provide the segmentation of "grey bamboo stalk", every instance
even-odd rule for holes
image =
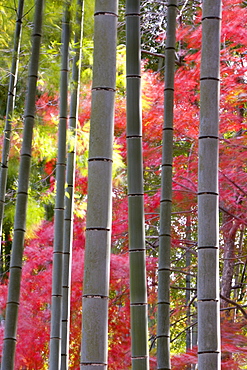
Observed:
[[[193,301],[195,299],[191,297],[191,279],[190,271],[191,259],[191,254],[190,245],[188,242],[187,246],[186,255],[186,269],[187,273],[186,278],[186,299],[187,315],[187,319],[186,326],[187,324],[186,337],[186,351],[190,350],[193,346],[193,329],[194,331],[196,325],[192,325],[195,323],[196,319],[193,314],[193,310],[191,308],[191,298],[192,298]],[[187,215],[186,228],[186,240],[189,241],[191,240],[191,215]],[[194,370],[195,368],[195,364],[191,364],[187,366],[189,370]],[[195,330],[194,333],[195,335]]]
[[[192,329],[192,333],[191,337],[192,341],[192,348],[196,346],[197,346],[198,342],[198,325],[197,318],[194,313],[194,315],[192,317],[192,325],[193,323]],[[192,364],[194,365],[191,365],[191,370],[195,370],[197,365],[196,364]],[[197,302],[194,302],[194,309],[197,310]]]
[[[160,224],[159,247],[158,285],[158,306],[157,329],[157,369],[167,370],[171,369],[170,356],[170,260],[171,238],[171,218],[172,196],[172,173],[173,151],[173,116],[174,94],[175,53],[176,31],[177,0],[169,0],[167,8],[167,34],[165,56],[165,79],[164,102],[163,148],[162,153],[161,195],[160,204]]]
[[[60,111],[58,135],[58,149],[56,171],[56,196],[55,207],[54,230],[53,261],[52,284],[51,326],[50,335],[50,347],[49,366],[50,370],[60,370],[61,362],[61,358],[62,304],[62,286],[63,254],[64,213],[65,181],[66,157],[66,142],[67,120],[68,78],[68,66],[70,29],[70,10],[69,10],[71,1],[67,0],[64,5],[64,12],[62,28],[61,70],[60,79],[60,101],[59,103]]]
[[[20,290],[22,267],[22,261],[26,221],[26,215],[28,195],[29,177],[31,162],[31,156],[33,129],[35,117],[35,105],[36,89],[40,49],[43,8],[43,0],[36,1],[34,20],[34,27],[32,37],[33,38],[31,56],[29,65],[29,69],[27,93],[25,105],[25,109],[24,128],[20,162],[17,196],[15,216],[14,227],[14,233],[10,266],[10,273],[6,313],[4,340],[1,370],[13,370],[16,344],[16,339],[18,312],[20,294]]]
[[[109,272],[111,231],[112,197],[112,160],[113,132],[116,68],[116,38],[118,2],[114,0],[96,0],[94,18],[94,55],[90,135],[88,169],[88,199],[86,229],[86,243],[84,269],[83,308],[81,364],[81,370],[102,370],[107,368],[107,353],[108,343],[107,339],[108,325]]]
[[[68,195],[65,199],[64,242],[63,273],[62,304],[62,329],[61,358],[61,370],[68,370],[69,352],[69,336],[70,314],[70,293],[71,271],[72,246],[73,226],[73,210],[74,194],[75,172],[76,150],[76,138],[77,132],[78,110],[79,102],[80,80],[81,61],[82,51],[83,27],[84,0],[77,0],[76,21],[75,23],[74,52],[72,71],[72,85],[70,107],[70,111],[68,137],[68,148],[66,172],[66,191]]]
[[[14,109],[16,93],[17,76],[18,72],[18,66],[20,49],[22,26],[22,21],[24,5],[24,0],[19,0],[17,14],[15,33],[14,40],[14,46],[12,59],[12,63],[9,80],[8,93],[6,113],[6,119],[5,123],[3,145],[1,166],[0,169],[0,255],[2,254],[1,249],[3,219],[5,204],[5,198],[7,178],[8,169],[8,165],[10,146],[11,135],[12,125],[12,120]]]
[[[196,316],[192,316],[192,325],[193,323],[191,336],[192,342],[192,348],[197,345],[198,341],[197,340],[198,336],[197,335],[197,318]],[[191,364],[190,367],[191,365],[191,370],[196,370],[197,366],[197,364]]]
[[[218,239],[219,227],[218,214],[219,210],[218,197],[218,135],[219,113],[219,90],[220,84],[219,77],[220,45],[221,0],[205,0],[203,3],[202,26],[202,45],[201,68],[201,97],[199,141],[198,193],[198,288],[197,292],[198,298],[198,370],[218,370],[221,368],[220,361],[220,322],[219,279],[219,243]]]
[[[189,248],[190,246],[191,245],[187,244],[186,256],[186,273],[187,271],[186,278],[186,289],[187,287],[186,293],[186,297],[187,317],[187,325],[188,327],[186,331],[186,349],[187,351],[191,349],[192,345],[192,328],[190,327],[191,321],[190,317],[191,313],[190,303],[191,297],[191,289],[190,291],[191,285],[190,267],[191,263],[191,252]],[[186,225],[186,240],[191,240],[191,216],[189,215],[187,216]]]
[[[130,269],[130,302],[131,308],[132,370],[144,369],[149,369],[147,312],[147,301],[146,270],[145,261],[146,257],[145,246],[144,213],[143,174],[142,140],[141,99],[141,72],[140,39],[140,0],[126,0],[126,67],[127,89],[127,162],[129,222],[129,247]]]

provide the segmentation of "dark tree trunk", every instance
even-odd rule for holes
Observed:
[[[229,214],[223,213],[223,224],[224,250],[224,254],[223,258],[224,262],[222,275],[221,288],[221,296],[230,299],[231,292],[232,288],[232,281],[234,273],[235,259],[235,241],[236,233],[239,227],[239,222],[235,220]],[[222,308],[227,307],[228,303],[226,300],[222,299],[221,302]]]

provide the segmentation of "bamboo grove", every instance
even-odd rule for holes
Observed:
[[[0,316],[2,347],[1,370],[34,369],[65,370],[69,369],[92,370],[114,369],[153,370],[195,370],[244,369],[246,365],[246,318],[245,276],[247,262],[245,241],[246,155],[246,89],[247,69],[244,15],[247,11],[246,2],[238,0],[168,1],[160,2],[133,0],[78,0],[45,1],[18,0],[8,7],[0,2],[3,21],[10,8],[17,15],[11,38],[12,60],[8,76],[7,94],[0,94],[4,96],[2,151],[0,174],[1,293]],[[18,350],[21,341],[20,318],[26,314],[26,327],[30,318],[23,308],[34,292],[43,320],[33,311],[33,322],[41,327],[32,344],[36,350],[32,364]],[[15,210],[13,226],[9,226],[9,185],[13,187]],[[35,229],[35,203],[42,209],[39,228]],[[19,70],[19,62],[24,57],[28,65],[28,72]],[[35,283],[23,300],[23,291],[33,278]],[[27,273],[27,263],[36,265]],[[2,30],[1,46],[7,37]],[[226,26],[238,22],[235,30]],[[43,333],[46,338],[44,346],[40,344]],[[20,85],[26,85],[26,94],[22,92]],[[32,47],[26,52],[24,41]],[[23,118],[19,104],[25,106]],[[32,16],[32,25],[25,19]]]

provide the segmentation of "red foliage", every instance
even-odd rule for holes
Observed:
[[[36,238],[31,240],[25,248],[21,290],[21,294],[17,338],[16,369],[42,369],[47,362],[49,354],[50,316],[53,240],[53,222],[44,222],[37,234]],[[129,353],[130,343],[129,298],[128,255],[112,255],[111,262],[109,315],[109,358],[110,370],[119,369],[120,359],[122,367],[127,369],[130,364],[130,357]],[[80,342],[81,332],[82,292],[82,286],[84,251],[85,238],[81,220],[76,218],[74,230],[75,238],[73,250],[71,305],[71,329],[70,333],[71,347],[70,369],[79,370]],[[7,291],[7,285],[0,285],[1,299],[0,305],[1,309],[0,314],[4,316]],[[0,329],[1,340],[3,336],[3,325]]]
[[[52,126],[58,122],[58,99],[56,96],[52,99],[47,93],[45,93],[37,100],[36,104],[37,110],[38,115],[41,116],[44,123]]]
[[[247,71],[246,50],[246,30],[247,8],[241,6],[241,0],[224,0],[223,9],[221,67],[220,152],[220,201],[235,215],[245,219],[247,215],[245,206],[247,189],[246,156],[247,139],[246,130],[246,118],[241,112],[247,97],[245,76]],[[175,93],[174,156],[173,199],[175,209],[179,211],[196,211],[197,175],[197,142],[199,123],[199,90],[201,29],[200,24],[201,14],[197,13],[193,26],[181,26],[176,33],[184,46],[180,53],[183,57],[183,64],[176,70]],[[45,221],[34,239],[30,240],[25,248],[18,333],[16,369],[43,369],[48,359],[53,232],[53,224]],[[130,368],[130,335],[128,261],[127,201],[125,184],[113,188],[113,210],[112,243],[113,253],[111,259],[109,318],[109,370]],[[146,226],[149,231],[157,228],[160,196],[160,177],[163,110],[163,80],[153,73],[145,72],[143,76],[143,140]],[[74,229],[71,304],[71,369],[79,370],[79,361],[82,305],[81,300],[85,235],[85,220],[75,217]],[[246,337],[243,333],[243,324],[222,321],[222,351],[235,354],[232,358],[228,358],[223,362],[222,369],[240,369],[241,363],[246,361]],[[157,257],[148,257],[147,262],[150,315],[150,334],[155,335],[155,322],[157,287]],[[125,102],[122,97],[117,97],[115,127],[116,142],[120,145],[122,159],[126,161]],[[45,124],[52,125],[57,119],[57,98],[52,99],[45,93],[37,101],[38,112]],[[196,347],[192,351],[172,357],[172,370],[183,370],[188,364],[197,362]],[[89,119],[90,113],[89,90],[87,86],[81,93],[80,130]],[[77,170],[75,191],[83,197],[87,193],[87,178]],[[181,224],[174,223],[172,246],[178,250],[181,237]],[[7,289],[5,284],[0,284],[0,315],[4,318]],[[45,164],[44,175],[52,175],[55,161],[51,160]],[[179,307],[174,316],[180,316],[184,308]],[[151,368],[155,368],[155,360],[152,356],[150,363]],[[3,336],[3,321],[1,321],[0,340]],[[54,178],[50,177],[51,185],[54,185]],[[236,202],[241,194],[241,202]]]
[[[245,321],[235,323],[224,318],[221,323],[221,342],[222,359],[221,370],[238,370],[242,369],[242,365],[246,365],[246,358],[247,352],[246,345],[247,341],[246,337],[243,333],[242,329],[246,325]],[[172,370],[186,370],[188,364],[197,364],[197,347],[194,347],[193,349],[182,354],[177,355],[172,357]]]

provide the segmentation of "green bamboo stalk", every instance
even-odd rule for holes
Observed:
[[[217,370],[221,368],[220,361],[220,326],[219,273],[219,226],[218,213],[219,209],[218,198],[218,136],[219,114],[219,92],[220,82],[219,78],[220,44],[221,0],[205,0],[203,4],[202,27],[202,45],[201,68],[201,98],[200,121],[199,144],[198,190],[198,309],[198,370]]]
[[[111,231],[112,199],[112,159],[113,137],[114,107],[116,75],[116,40],[117,20],[118,0],[95,0],[94,54],[91,117],[89,152],[88,185],[88,201],[86,231],[86,244],[84,268],[83,305],[82,341],[81,360],[81,370],[102,370],[107,368],[107,353],[108,343],[107,339],[108,319],[109,277]]]
[[[77,6],[75,27],[74,45],[75,43],[72,71],[72,86],[70,106],[70,111],[68,137],[68,148],[66,174],[66,187],[65,208],[64,231],[64,246],[62,296],[62,329],[61,358],[61,370],[68,370],[69,354],[69,336],[70,314],[70,294],[71,272],[72,247],[73,227],[73,212],[74,194],[75,172],[76,150],[76,139],[77,131],[78,111],[79,101],[80,81],[81,59],[82,53],[83,25],[84,0],[77,0]]]
[[[171,218],[172,196],[172,173],[173,151],[173,116],[174,94],[175,53],[176,31],[177,0],[169,0],[167,8],[167,34],[165,56],[165,79],[164,102],[164,114],[163,137],[161,185],[160,216],[159,252],[158,281],[158,306],[157,329],[157,359],[158,369],[166,370],[171,369],[170,356],[170,260],[171,238]]]
[[[35,108],[36,88],[40,50],[42,24],[43,6],[43,0],[36,1],[34,20],[33,39],[31,55],[29,66],[29,71],[27,93],[25,105],[25,113],[23,139],[21,153],[18,183],[17,199],[14,226],[14,233],[10,266],[10,273],[6,313],[4,340],[2,361],[1,366],[1,370],[13,370],[16,344],[16,339],[18,312],[20,293],[20,288],[22,268],[22,261],[26,221],[26,216],[28,195],[29,177],[31,161],[31,156],[33,129],[35,117]]]
[[[66,142],[67,120],[68,79],[69,63],[69,50],[70,28],[70,0],[66,0],[64,4],[64,12],[62,28],[61,72],[60,77],[60,101],[59,103],[60,111],[58,135],[58,149],[56,171],[56,198],[55,207],[54,230],[53,261],[52,284],[51,326],[50,335],[50,347],[49,366],[50,370],[60,370],[61,362],[62,307],[62,292],[63,248],[64,216],[65,202],[64,204],[65,192],[65,180],[66,158]]]
[[[2,158],[0,170],[0,255],[2,255],[1,245],[2,243],[2,236],[3,220],[5,204],[5,199],[7,179],[8,169],[8,165],[10,146],[12,126],[12,119],[14,110],[16,93],[16,89],[18,70],[20,47],[21,41],[22,25],[22,21],[24,5],[24,0],[19,0],[18,6],[16,23],[14,39],[14,46],[12,58],[12,64],[11,68],[9,81],[6,114],[3,143]]]
[[[129,247],[130,269],[130,300],[131,310],[132,366],[133,370],[145,370],[149,369],[148,341],[147,308],[146,268],[145,263],[146,256],[145,245],[144,216],[143,172],[142,141],[141,97],[141,72],[140,39],[140,0],[126,0],[126,68],[127,90],[127,100],[126,104],[127,112],[127,167],[128,187],[129,227]]]

